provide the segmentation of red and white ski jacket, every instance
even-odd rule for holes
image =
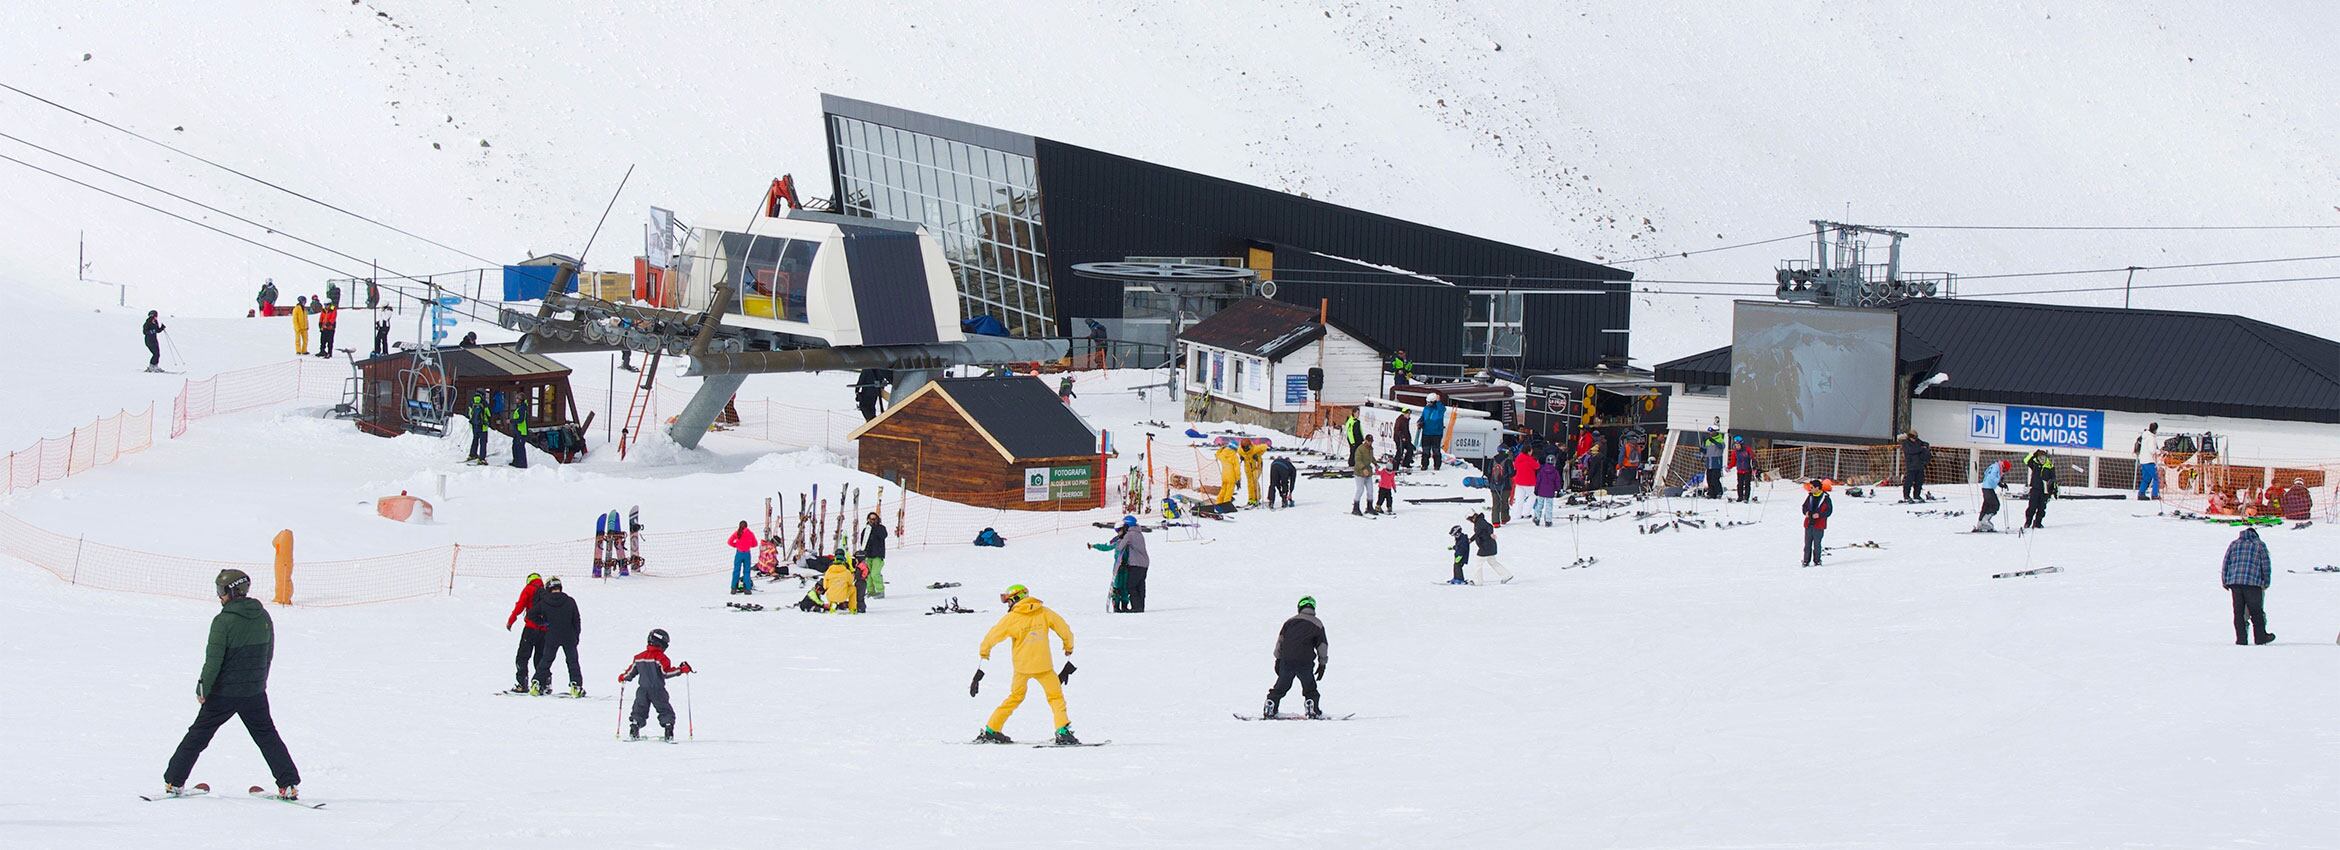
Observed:
[[[628,668],[620,675],[619,681],[623,682],[640,680],[645,690],[664,690],[664,679],[680,675],[684,672],[671,662],[662,649],[655,646],[650,646],[633,657]]]

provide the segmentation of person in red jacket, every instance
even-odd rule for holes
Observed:
[[[1833,511],[1833,500],[1828,494],[1830,486],[1826,479],[1814,479],[1806,484],[1807,497],[1802,507],[1804,528],[1803,567],[1819,566],[1824,552],[1823,540],[1829,519]]]
[[[515,663],[516,667],[514,693],[529,693],[530,676],[539,655],[543,653],[544,626],[533,611],[533,604],[543,585],[540,574],[530,572],[526,583],[507,619],[507,631],[516,621],[523,623]]]
[[[727,542],[735,551],[730,592],[734,594],[752,594],[754,590],[752,569],[753,551],[758,545],[757,535],[750,529],[747,520],[742,520]]]
[[[1742,503],[1751,502],[1751,488],[1756,476],[1755,459],[1752,449],[1748,447],[1742,437],[1732,436],[1731,464],[1736,476],[1736,501]]]
[[[1523,446],[1511,460],[1514,468],[1511,482],[1515,489],[1513,503],[1520,501],[1516,490],[1525,489],[1529,491],[1528,495],[1532,498],[1537,474],[1541,464],[1533,452],[1528,450]]]

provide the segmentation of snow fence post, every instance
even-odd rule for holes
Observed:
[[[68,584],[78,584],[78,571],[81,565],[83,548],[86,542],[86,535],[81,535],[77,540],[73,564]]]
[[[453,597],[460,554],[460,543],[450,544],[450,556],[447,585],[447,593],[448,597]]]

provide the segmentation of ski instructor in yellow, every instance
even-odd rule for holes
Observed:
[[[1029,680],[1038,680],[1052,711],[1056,727],[1054,740],[1057,745],[1079,745],[1070,728],[1059,675],[1054,669],[1047,636],[1052,630],[1061,642],[1067,658],[1074,652],[1074,637],[1065,619],[1030,595],[1025,585],[1011,585],[999,598],[1011,608],[983,638],[978,652],[987,661],[993,648],[1003,640],[1010,640],[1014,674],[1009,694],[989,718],[976,743],[1014,743],[999,730],[1024,699]],[[979,668],[970,687],[970,696],[978,694],[984,671]],[[1068,660],[1067,676],[1073,669]]]

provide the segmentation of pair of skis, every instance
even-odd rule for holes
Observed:
[[[198,783],[184,788],[177,793],[168,793],[150,796],[140,794],[140,799],[150,802],[206,796],[210,794],[212,788],[207,784]],[[310,809],[322,809],[327,803],[310,803],[294,798],[283,797],[260,786],[250,786],[247,793],[256,798],[278,801]]]

